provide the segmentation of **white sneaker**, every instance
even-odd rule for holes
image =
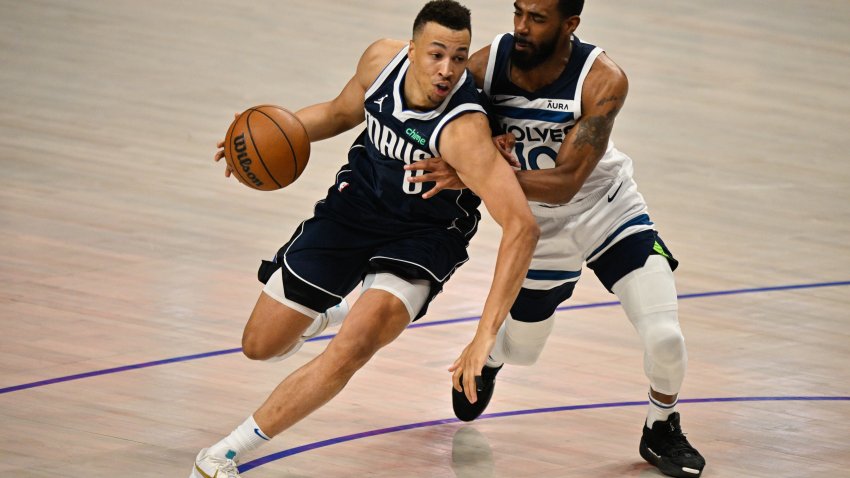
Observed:
[[[318,328],[313,332],[308,335],[303,335],[290,349],[283,353],[274,357],[267,359],[266,362],[279,362],[293,355],[300,350],[306,340],[313,338],[319,335],[329,327],[339,326],[347,315],[350,309],[348,302],[343,298],[340,303],[328,309],[318,317],[320,322]]]
[[[208,449],[204,449],[199,452],[197,457],[191,474],[189,478],[241,478],[238,473],[236,464],[233,460],[216,457],[207,454]]]

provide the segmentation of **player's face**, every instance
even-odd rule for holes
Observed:
[[[411,75],[416,90],[413,94],[414,98],[407,98],[416,102],[415,107],[433,108],[438,106],[451,92],[462,76],[467,65],[471,38],[470,30],[453,30],[433,22],[427,22],[411,42],[409,56],[412,63],[407,75]]]
[[[514,4],[514,34],[515,42],[511,54],[512,64],[521,70],[528,70],[542,63],[554,54],[560,42],[569,37],[575,27],[570,28],[570,23],[561,18],[557,0],[516,0]]]

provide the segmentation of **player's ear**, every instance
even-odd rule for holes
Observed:
[[[415,44],[414,38],[413,40],[412,38],[409,43],[408,58],[408,59],[412,61],[414,56]]]
[[[571,34],[575,32],[579,25],[581,20],[580,16],[574,15],[564,20],[564,24],[565,30]]]

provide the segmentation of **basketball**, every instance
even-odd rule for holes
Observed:
[[[233,175],[242,183],[254,189],[266,191],[276,190],[287,186],[296,180],[304,170],[307,164],[310,152],[310,144],[305,127],[293,113],[282,107],[271,105],[260,105],[248,109],[238,116],[230,126],[225,137],[224,156]]]

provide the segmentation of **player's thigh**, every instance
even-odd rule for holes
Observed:
[[[313,318],[282,303],[264,291],[260,294],[243,332],[243,345],[249,342],[255,345],[273,346],[282,345],[298,339],[312,322]]]
[[[415,313],[413,320],[417,320],[425,315],[429,304],[440,291],[456,270],[468,261],[467,249],[468,241],[466,237],[451,230],[433,228],[416,234],[407,234],[381,246],[370,259],[370,273],[389,273],[410,283],[416,291],[415,300],[411,301],[411,313]],[[421,285],[427,281],[428,287],[426,297],[420,297]],[[386,284],[388,290],[398,292],[391,284]]]
[[[330,218],[317,216],[303,223],[296,231],[291,240],[277,252],[276,262],[282,273],[282,283],[285,293],[283,303],[290,301],[316,313],[320,313],[337,304],[359,283],[368,271],[370,258],[376,249],[386,239],[379,233],[358,229]],[[297,310],[299,306],[292,306]]]
[[[666,259],[672,271],[678,267],[678,261],[674,257],[655,230],[645,230],[625,237],[615,243],[596,259],[588,263],[588,267],[592,269],[606,289],[613,293],[613,286],[621,279],[633,271],[643,267],[650,255],[660,255]]]
[[[404,303],[397,297],[388,291],[377,289],[366,289],[354,304],[336,336],[332,340],[325,353],[341,364],[352,362],[361,364],[368,360],[377,351],[397,338],[410,322],[410,315]]]

